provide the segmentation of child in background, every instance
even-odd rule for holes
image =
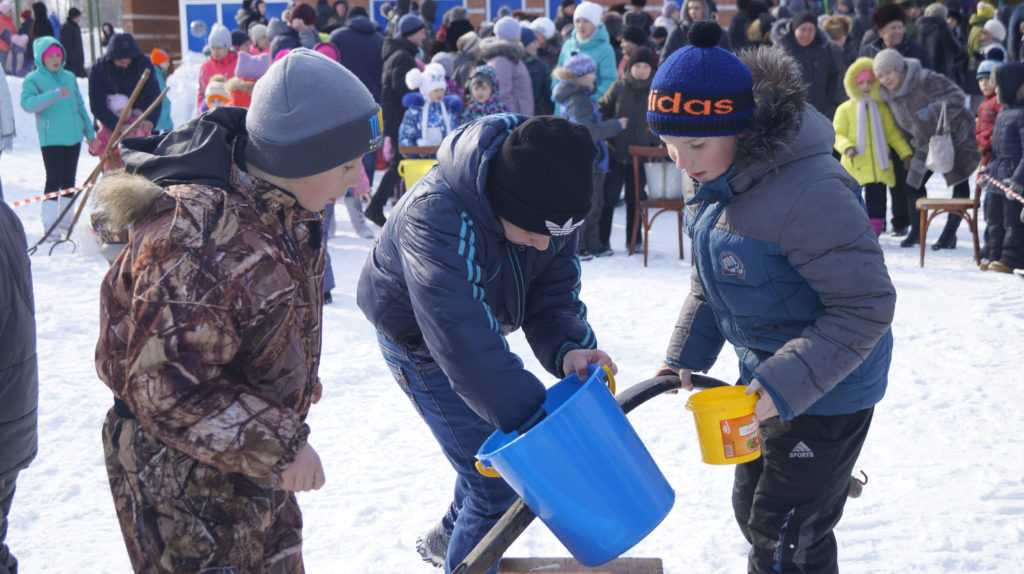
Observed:
[[[470,94],[469,102],[459,115],[459,125],[490,115],[509,112],[507,107],[496,98],[499,88],[496,72],[489,66],[479,64],[473,71],[467,83],[467,88]]]
[[[436,63],[432,63],[425,66],[422,72],[414,68],[407,73],[405,78],[406,84],[412,91],[405,95],[401,101],[406,109],[400,129],[399,138],[399,146],[437,146],[457,125],[458,114],[462,107],[461,98],[446,95],[447,83],[442,65]]]
[[[248,34],[241,30],[236,29],[236,30],[231,31],[231,41],[233,50],[237,53],[248,52],[251,50],[252,42]]]
[[[150,55],[150,59],[155,69],[155,73],[159,88],[162,92],[166,86],[166,79],[170,65],[170,59],[167,52],[155,46]],[[153,133],[154,135],[173,129],[174,125],[171,116],[171,110],[172,106],[169,98],[166,95],[162,103],[160,116],[155,123]]]
[[[100,128],[95,137],[88,145],[88,151],[90,155],[98,157],[102,155],[113,135],[113,130],[100,122]],[[119,118],[129,103],[129,97],[123,94],[110,94],[106,96],[106,107]],[[124,167],[117,148],[111,148],[108,158],[104,165],[103,170],[105,172]],[[125,118],[122,128],[126,129],[141,116],[140,110],[132,110]],[[131,132],[124,137],[144,137],[149,135],[141,125]]]
[[[64,51],[62,46],[52,35],[37,38],[33,44],[36,69],[27,75],[23,83],[20,102],[23,110],[36,115],[36,123],[46,175],[44,193],[75,187],[75,178],[82,139],[93,140],[96,136],[92,123],[79,90],[75,76],[64,68]],[[42,204],[42,220],[45,232],[57,221],[59,211],[72,201],[70,195],[46,200]],[[72,214],[67,214],[60,222],[59,227],[65,230],[70,224]]]
[[[462,87],[453,79],[454,67],[454,61],[449,53],[445,52],[438,52],[430,59],[431,63],[436,63],[441,65],[444,70],[446,82],[446,95],[450,95],[458,97],[462,99],[464,95]]]
[[[231,50],[231,34],[222,24],[214,24],[210,33],[208,43],[211,55],[210,59],[202,64],[199,75],[199,88],[197,96],[197,110],[201,113],[206,111],[206,89],[213,76],[222,75],[225,79],[233,77],[234,71],[237,64],[237,54]]]
[[[886,203],[886,186],[892,187],[896,185],[894,168],[891,162],[889,150],[890,145],[907,167],[913,152],[896,123],[887,103],[881,99],[879,81],[875,78],[871,58],[863,57],[857,59],[847,70],[844,79],[844,86],[849,98],[837,108],[833,121],[834,130],[836,134],[834,148],[842,155],[841,163],[862,187],[869,218],[877,238],[885,228]]]
[[[215,75],[210,80],[207,86],[204,104],[205,104],[207,111],[219,108],[230,104],[230,95],[225,86],[226,78],[222,75]]]
[[[248,108],[251,102],[252,91],[257,80],[265,74],[270,66],[270,56],[269,51],[255,56],[245,52],[239,52],[234,76],[225,82],[224,86],[229,94],[229,101],[228,105],[232,106]]]
[[[981,157],[979,170],[984,170],[991,160],[992,152],[992,137],[996,119],[1003,106],[997,97],[995,83],[989,79],[992,71],[1003,62],[992,60],[985,60],[979,65],[976,76],[980,91],[984,99],[979,106],[975,129],[975,135]],[[983,243],[980,251],[981,265],[986,267],[989,262],[989,228],[987,224],[983,234]],[[986,208],[989,201],[989,195],[987,192],[983,203]]]
[[[661,142],[650,130],[646,118],[647,103],[651,81],[656,70],[658,57],[647,47],[639,47],[633,50],[621,79],[615,81],[598,102],[597,106],[603,118],[625,117],[629,119],[627,128],[608,142],[610,155],[609,168],[604,187],[604,205],[599,222],[599,235],[602,245],[610,245],[610,235],[615,207],[625,182],[626,224],[625,244],[628,249],[634,230],[636,186],[629,146],[659,146]],[[640,174],[640,199],[645,199],[646,173],[642,168]],[[637,248],[642,252],[642,234],[638,234]]]
[[[533,115],[553,115],[554,107],[551,98],[551,71],[547,64],[537,56],[541,43],[537,34],[529,26],[522,26],[520,39],[524,52],[524,61],[531,80],[534,99],[534,106]]]
[[[586,127],[598,150],[592,173],[593,187],[593,196],[590,210],[587,215],[580,233],[579,254],[581,260],[589,260],[596,256],[606,256],[614,254],[609,245],[601,243],[598,223],[603,209],[604,179],[609,163],[609,154],[604,140],[614,137],[627,128],[628,119],[624,117],[602,121],[596,104],[591,98],[595,88],[597,66],[593,58],[583,53],[577,53],[565,60],[563,66],[555,69],[552,76],[559,81],[554,88],[554,99],[558,106],[557,114]]]
[[[1005,106],[997,115],[991,141],[992,147],[991,161],[986,171],[989,176],[1000,181],[1019,195],[1024,195],[1024,164],[1021,160],[1024,147],[1024,74],[1024,63],[1013,62],[1000,65],[990,72],[990,79],[995,83],[998,100]],[[990,193],[985,206],[985,218],[987,226],[989,263],[981,269],[1011,274],[1015,269],[1024,268],[1024,224],[1021,220],[1022,203],[1007,196],[1002,190],[990,185],[988,189]]]
[[[249,53],[255,55],[259,55],[265,53],[269,53],[269,49],[270,45],[268,37],[268,27],[263,24],[254,24],[249,29],[249,35],[252,41]]]

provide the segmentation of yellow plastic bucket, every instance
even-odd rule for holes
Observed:
[[[758,398],[757,394],[747,395],[745,386],[729,386],[708,389],[692,395],[686,403],[686,408],[693,412],[698,434],[703,462],[715,465],[736,464],[748,462],[760,456],[759,424],[754,415],[754,407]]]
[[[399,162],[398,171],[399,175],[404,179],[406,190],[411,190],[415,183],[420,179],[437,163],[437,159],[404,159]]]

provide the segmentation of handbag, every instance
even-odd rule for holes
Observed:
[[[943,102],[935,133],[929,140],[927,157],[925,163],[926,168],[937,174],[945,174],[953,170],[955,153],[947,119],[947,104]]]

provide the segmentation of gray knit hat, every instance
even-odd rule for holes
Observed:
[[[299,178],[324,172],[359,157],[380,146],[383,140],[380,108],[358,78],[344,67],[321,54],[304,48],[297,48],[273,65],[255,85],[246,121],[248,142],[243,153],[247,162],[272,175],[285,178]]]
[[[230,49],[232,48],[231,33],[227,28],[220,24],[215,24],[212,29],[208,39],[208,45],[212,48],[225,48]]]
[[[872,66],[874,72],[876,76],[881,76],[892,70],[905,70],[906,64],[902,55],[896,50],[887,48],[880,51],[874,56]]]

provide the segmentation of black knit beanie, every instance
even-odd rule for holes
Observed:
[[[536,116],[526,121],[509,134],[491,161],[486,186],[486,195],[495,213],[514,225],[528,231],[550,236],[570,235],[582,223],[590,208],[593,191],[592,172],[597,150],[589,133],[585,127],[562,118],[551,116]]]

